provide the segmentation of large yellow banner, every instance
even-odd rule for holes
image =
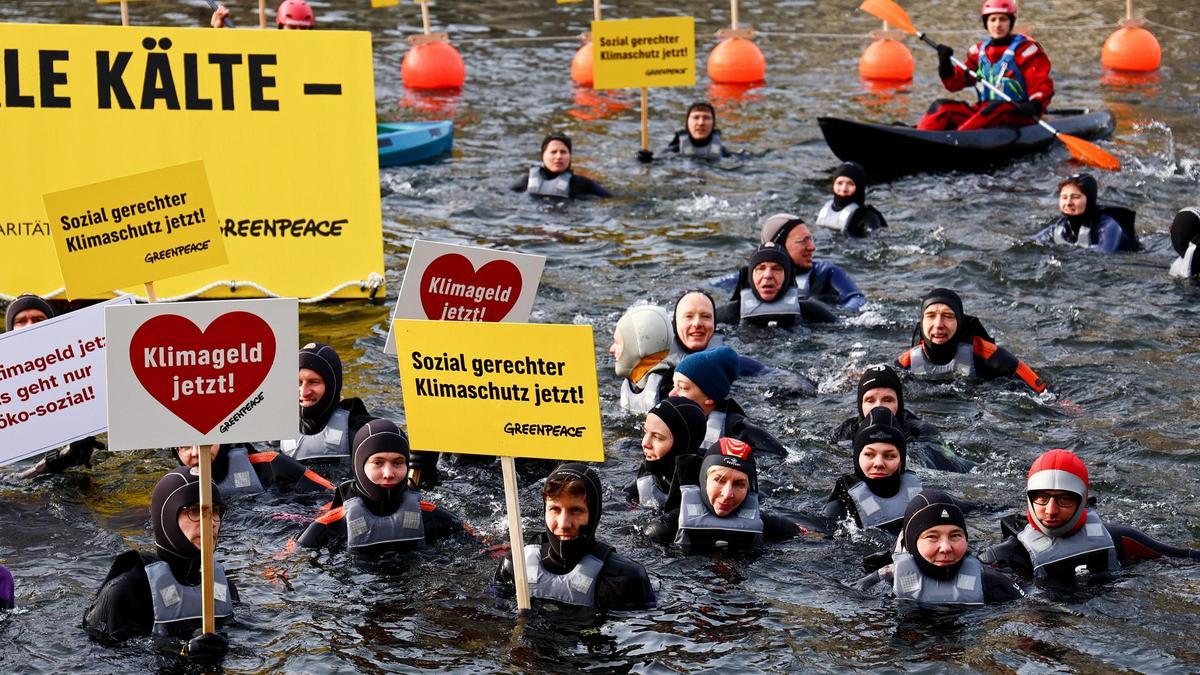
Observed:
[[[412,320],[399,319],[393,323],[409,435],[413,449],[576,461],[603,461],[603,447],[592,326]]]
[[[598,90],[620,88],[696,86],[694,17],[666,17],[657,18],[593,21],[591,30],[594,53],[594,88]]]
[[[160,299],[203,292],[205,297],[246,297],[270,294],[306,298],[334,292],[334,297],[365,297],[384,274],[370,33],[341,31],[268,31],[186,28],[0,24],[4,62],[0,72],[0,146],[6,161],[0,162],[0,245],[8,263],[0,267],[0,294],[54,294],[63,288],[41,195],[201,159],[206,167],[229,264],[156,283]],[[116,288],[90,297],[111,297]]]

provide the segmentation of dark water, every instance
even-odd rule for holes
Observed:
[[[609,452],[601,473],[609,493],[602,535],[649,568],[659,596],[658,610],[615,616],[602,626],[553,627],[540,615],[518,624],[511,605],[490,597],[491,560],[483,543],[437,549],[396,576],[355,565],[341,552],[275,557],[308,517],[310,505],[262,500],[238,504],[226,521],[218,555],[236,574],[243,598],[226,668],[239,673],[412,670],[563,671],[771,670],[1194,671],[1200,669],[1200,568],[1166,561],[1143,563],[1112,580],[1070,595],[1034,591],[1030,599],[936,624],[897,617],[891,601],[853,595],[842,586],[873,546],[855,534],[772,545],[756,559],[682,558],[649,544],[635,532],[642,515],[625,509],[618,490],[634,473],[638,419],[620,412],[605,347],[619,313],[638,298],[667,304],[680,290],[732,270],[752,248],[761,218],[779,210],[815,215],[836,165],[815,124],[816,115],[915,120],[938,91],[932,54],[916,46],[917,76],[909,92],[869,94],[856,79],[863,40],[799,35],[867,32],[878,24],[846,3],[781,0],[742,7],[742,20],[769,34],[759,39],[769,65],[767,86],[715,101],[727,142],[761,156],[707,170],[669,161],[647,169],[632,160],[638,141],[637,96],[573,91],[567,73],[577,41],[511,41],[572,35],[586,28],[591,5],[488,1],[432,5],[435,27],[449,27],[468,63],[468,83],[461,95],[439,98],[407,94],[399,84],[400,36],[420,29],[417,5],[371,12],[365,3],[313,2],[322,27],[371,28],[375,36],[379,119],[456,119],[455,156],[434,166],[385,170],[382,179],[388,282],[394,296],[413,237],[509,248],[549,256],[533,320],[595,325]],[[734,330],[730,344],[772,364],[807,374],[820,385],[817,397],[797,398],[756,380],[737,382],[733,395],[791,448],[769,506],[804,512],[816,508],[836,476],[850,468],[847,453],[824,443],[829,430],[851,412],[856,375],[866,364],[893,359],[907,344],[919,295],[933,285],[955,286],[997,339],[1049,380],[1059,397],[1035,397],[1013,384],[910,386],[909,405],[942,428],[953,446],[981,465],[967,476],[922,472],[923,480],[971,498],[1016,508],[1029,462],[1045,447],[1071,447],[1088,461],[1103,516],[1180,545],[1200,546],[1200,508],[1192,473],[1200,464],[1196,289],[1169,280],[1167,226],[1175,209],[1198,201],[1198,51],[1194,37],[1156,26],[1165,59],[1156,82],[1100,84],[1099,48],[1110,29],[1060,30],[1118,19],[1121,3],[1109,2],[1098,18],[1088,3],[1049,2],[1028,10],[1055,65],[1058,106],[1112,107],[1119,119],[1116,138],[1103,144],[1125,161],[1123,172],[1101,177],[1104,199],[1137,207],[1145,253],[1106,258],[1038,247],[1023,242],[1054,209],[1053,185],[1076,168],[1061,149],[988,175],[913,176],[871,189],[893,227],[879,237],[852,243],[818,232],[819,254],[849,268],[871,301],[862,316],[833,327],[794,332]],[[115,650],[93,645],[76,626],[115,553],[146,544],[148,491],[169,464],[161,453],[100,453],[96,470],[26,484],[0,481],[0,559],[17,575],[19,610],[0,617],[0,672],[132,672],[157,667],[140,642]],[[380,413],[403,416],[394,362],[382,355],[388,307],[344,303],[302,309],[302,339],[332,342],[347,364],[347,389]],[[553,128],[575,135],[577,167],[617,193],[613,200],[546,208],[505,189],[533,160],[540,137]],[[451,467],[452,477],[430,497],[469,520],[485,538],[505,538],[499,471]],[[117,6],[40,0],[0,5],[0,21],[116,23]],[[911,3],[916,24],[962,49],[977,33],[975,0]],[[703,74],[699,89],[651,92],[653,146],[664,146],[689,101],[706,96]],[[197,25],[207,21],[203,3],[130,3],[135,24]],[[1200,26],[1192,0],[1136,3],[1153,22],[1190,29]],[[694,4],[701,36],[727,22],[727,4]],[[678,13],[643,0],[604,8],[611,18]],[[974,544],[998,538],[997,512],[971,519]],[[538,521],[537,485],[527,476],[522,499],[528,530]],[[230,3],[242,25],[252,24],[248,0]],[[1083,414],[1065,413],[1061,398],[1082,406]]]

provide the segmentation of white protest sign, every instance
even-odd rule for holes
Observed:
[[[104,311],[106,307],[133,304],[133,297],[124,296],[0,335],[0,466],[31,457],[73,441],[104,432],[107,425]]]
[[[114,449],[154,448],[181,445],[251,442],[295,436],[299,423],[296,384],[298,329],[298,312],[296,299],[214,301],[113,307],[106,310],[105,322],[108,344],[109,445]]]
[[[438,320],[525,323],[530,315],[545,262],[545,257],[483,248],[415,240],[392,319]],[[389,355],[396,355],[393,331],[390,324],[384,351]]]

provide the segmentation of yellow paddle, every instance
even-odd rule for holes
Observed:
[[[1060,132],[1048,123],[1039,119],[1038,124],[1050,132],[1065,145],[1075,159],[1089,165],[1108,170],[1118,171],[1121,163],[1117,158],[1091,143],[1083,139]],[[932,47],[936,48],[938,44],[923,33],[917,30],[902,7],[892,0],[864,0],[860,7],[864,11],[916,37]],[[990,83],[976,78],[977,81],[1005,101],[1012,103],[1012,98]],[[974,76],[963,63],[952,57],[952,63]]]

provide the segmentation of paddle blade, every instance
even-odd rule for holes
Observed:
[[[918,32],[903,8],[898,5],[894,0],[864,0],[860,7],[860,9],[880,19],[911,35],[917,35]]]
[[[1056,136],[1068,149],[1073,158],[1088,165],[1107,170],[1116,171],[1120,169],[1121,164],[1119,159],[1095,145],[1078,137],[1059,132]]]

